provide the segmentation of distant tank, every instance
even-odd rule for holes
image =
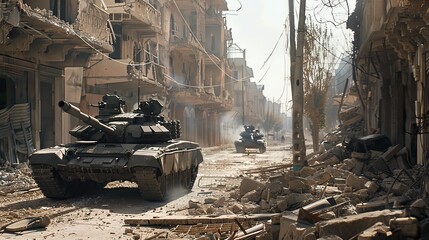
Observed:
[[[143,198],[150,201],[164,201],[175,187],[191,190],[197,176],[199,164],[203,161],[201,149],[197,143],[183,140],[174,140],[180,137],[180,121],[167,121],[160,114],[163,107],[158,100],[152,100],[141,102],[137,110],[126,114],[123,110],[124,102],[117,95],[105,95],[102,102],[98,102],[99,114],[96,118],[80,111],[77,107],[65,101],[61,101],[57,104],[64,111],[82,120],[86,125],[79,125],[68,132],[79,140],[78,141],[36,151],[28,159],[36,182],[45,196],[49,198],[64,199],[80,194],[84,190],[90,190],[94,187],[105,186],[109,181],[124,180],[136,182]]]
[[[261,153],[265,153],[267,144],[263,134],[252,125],[244,125],[244,126],[245,131],[240,132],[240,139],[234,142],[235,147],[237,153],[245,153],[246,149],[256,149]]]

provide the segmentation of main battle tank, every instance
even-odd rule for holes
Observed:
[[[266,141],[263,134],[253,126],[251,125],[244,125],[245,132],[244,130],[240,134],[240,139],[234,142],[235,147],[237,153],[244,153],[246,149],[258,149],[259,153],[264,153],[266,150],[266,145],[267,147]]]
[[[45,196],[51,198],[62,199],[74,196],[85,190],[90,190],[98,186],[104,186],[109,182],[117,180],[124,180],[136,182],[143,198],[152,201],[162,201],[166,199],[174,188],[181,188],[190,191],[196,179],[199,165],[203,160],[201,149],[197,143],[175,139],[180,137],[180,121],[167,121],[160,114],[163,106],[156,100],[152,100],[141,102],[137,110],[126,114],[122,109],[125,103],[117,95],[105,95],[102,102],[98,103],[99,115],[95,118],[82,112],[75,106],[65,101],[61,101],[57,104],[64,111],[83,121],[86,125],[79,125],[68,132],[79,140],[78,141],[36,151],[30,156],[29,161],[36,182]]]

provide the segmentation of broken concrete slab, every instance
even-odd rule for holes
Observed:
[[[358,176],[354,174],[350,174],[347,178],[346,181],[346,185],[351,187],[356,190],[366,189],[366,188],[365,184],[370,180],[362,176]]]
[[[258,190],[256,189],[261,188],[265,185],[264,184],[260,182],[247,177],[244,177],[240,184],[239,188],[240,192],[240,198],[246,194],[247,193],[253,190]]]
[[[316,223],[316,231],[321,237],[331,235],[336,235],[344,239],[349,239],[354,236],[367,229],[376,223],[381,222],[385,224],[389,224],[390,219],[401,217],[404,215],[403,211],[397,210],[393,211],[389,210],[381,210],[383,211],[378,211],[363,213],[355,215],[352,215]]]
[[[357,239],[360,240],[372,240],[376,239],[381,240],[385,239],[386,240],[391,238],[392,236],[392,232],[391,232],[389,227],[385,224],[381,222],[377,222],[372,226],[364,231],[360,234],[359,235]]]
[[[395,218],[390,220],[389,225],[393,232],[394,231],[399,231],[403,237],[414,238],[420,237],[419,236],[419,229],[418,222],[417,218],[411,217],[406,217],[404,218]]]

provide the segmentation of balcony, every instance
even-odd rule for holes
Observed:
[[[129,90],[137,88],[139,83],[142,90],[142,94],[149,94],[162,92],[165,87],[164,75],[165,71],[165,67],[152,62],[148,63],[141,63],[142,65],[130,65],[131,59],[122,59],[116,60],[104,59],[94,64],[89,71],[88,84],[94,86],[107,85],[112,88],[120,90]]]
[[[197,49],[203,51],[203,49],[201,45],[195,37],[189,32],[187,32],[186,36],[180,36],[177,31],[172,31],[170,41],[170,45],[172,50],[185,51],[191,51],[191,52],[195,49]]]
[[[41,9],[43,1],[31,2],[33,4],[24,4],[14,1],[7,1],[1,5],[0,14],[5,15],[10,15],[7,21],[11,26],[6,28],[5,35],[14,36],[8,38],[6,42],[8,51],[18,51],[25,52],[32,57],[43,59],[43,62],[53,62],[62,65],[70,65],[65,57],[67,54],[75,56],[82,53],[88,55],[93,52],[93,48],[106,53],[113,51],[111,44],[111,32],[108,26],[108,13],[95,4],[79,4],[72,8],[66,9],[66,13],[62,15],[58,13],[54,14],[50,9]],[[67,60],[74,61],[71,58]],[[42,6],[50,6],[46,4]]]
[[[110,15],[109,17],[111,22],[120,22],[129,25],[126,27],[134,28],[142,32],[146,32],[147,34],[154,33],[161,33],[161,13],[153,6],[147,2],[143,0],[135,0],[131,3],[116,3],[110,0],[111,1],[106,1]]]
[[[231,97],[227,93],[227,96],[217,96],[206,89],[206,90],[175,86],[168,92],[171,94],[172,98],[175,102],[179,102],[182,104],[192,106],[198,106],[202,108],[209,109],[214,109],[220,111],[230,111],[233,107],[233,102]]]

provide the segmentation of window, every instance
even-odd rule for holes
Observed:
[[[215,37],[212,33],[211,36],[211,48],[210,48],[212,52],[214,52],[216,48],[215,45]]]

